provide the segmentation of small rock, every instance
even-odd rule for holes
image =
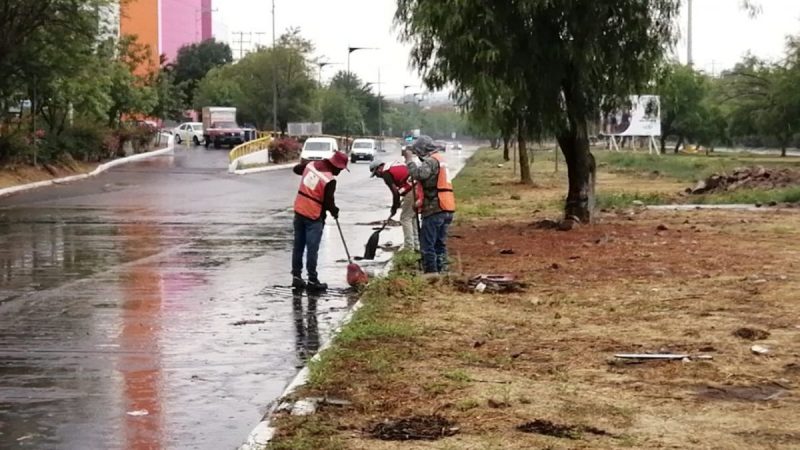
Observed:
[[[560,265],[556,263],[554,263],[551,265],[551,269],[556,270],[560,269]]]
[[[488,245],[492,246],[496,245],[496,242],[492,240],[487,240],[489,241],[484,242]]]
[[[662,224],[661,224],[656,227],[657,231],[668,231],[669,229],[666,225]]]
[[[507,402],[495,400],[490,398],[487,402],[488,406],[495,409],[506,408],[510,407],[511,406]]]
[[[514,250],[512,249],[504,249],[500,251],[500,254],[505,255],[511,255],[515,254]]]
[[[775,201],[770,201],[768,204],[768,206],[773,207],[777,206],[779,204]]]
[[[518,194],[513,194],[510,196],[511,200],[521,200],[521,196]]]
[[[758,203],[755,203],[755,207],[758,208],[760,208],[764,205],[760,202],[756,202]]]
[[[479,348],[485,345],[486,341],[484,340],[478,340],[473,343],[473,348]]]
[[[771,351],[767,347],[759,345],[752,345],[751,350],[754,354],[763,355],[767,354]]]

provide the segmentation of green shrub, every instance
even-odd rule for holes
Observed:
[[[284,163],[297,160],[300,156],[301,148],[299,142],[292,138],[279,138],[274,140],[270,143],[269,150],[273,163]]]
[[[103,126],[92,123],[79,123],[64,130],[61,134],[48,134],[42,142],[42,150],[41,155],[42,159],[52,161],[57,160],[67,153],[74,158],[85,161],[99,161],[113,156],[107,146],[112,137],[110,130]]]
[[[0,135],[0,164],[11,164],[32,162],[32,160],[35,149],[31,142],[30,138],[23,133],[19,132],[13,132],[9,134]]]

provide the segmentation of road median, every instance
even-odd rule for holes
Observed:
[[[743,448],[754,446],[792,447],[782,436],[799,436],[798,426],[781,419],[799,414],[792,387],[800,381],[794,342],[800,337],[800,305],[788,300],[800,287],[800,270],[784,243],[800,237],[798,214],[755,214],[745,211],[653,211],[634,207],[600,213],[597,224],[562,233],[549,224],[558,214],[564,174],[554,174],[545,157],[539,157],[534,171],[536,188],[517,185],[511,168],[488,149],[477,154],[455,182],[464,212],[451,232],[451,256],[457,273],[442,279],[423,279],[415,275],[413,260],[403,255],[390,276],[371,285],[362,297],[363,307],[309,370],[309,383],[292,394],[293,399],[322,399],[314,414],[300,416],[285,412],[275,417],[276,437],[269,448],[382,449],[435,448],[475,449],[712,447]],[[642,186],[635,176],[603,170],[600,186],[629,193]],[[479,274],[509,274],[516,282],[514,289],[504,290],[469,280]],[[681,355],[679,359],[617,359],[616,354]],[[672,189],[674,181],[664,180],[664,189]]]

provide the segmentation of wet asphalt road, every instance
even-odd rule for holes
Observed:
[[[320,255],[321,277],[334,288],[320,298],[294,297],[287,288],[291,245],[291,206],[300,178],[286,170],[242,177],[226,174],[227,151],[180,149],[172,156],[127,165],[90,180],[0,199],[0,448],[71,449],[232,449],[239,445],[294,374],[325,340],[354,299],[345,294],[343,250],[334,226],[326,227]],[[360,253],[372,228],[359,224],[385,218],[391,196],[380,180],[369,180],[367,164],[362,162],[340,177],[337,195],[344,229],[353,253]],[[389,229],[381,241],[402,241],[400,229]],[[470,152],[448,154],[452,165],[459,166]],[[387,160],[399,157],[399,145],[378,156]],[[379,253],[384,261],[391,255]]]

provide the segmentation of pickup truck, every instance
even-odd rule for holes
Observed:
[[[238,126],[235,122],[213,122],[209,128],[205,129],[204,134],[205,144],[207,148],[211,144],[215,148],[219,148],[223,146],[229,146],[232,148],[245,142],[245,134],[243,129]]]

